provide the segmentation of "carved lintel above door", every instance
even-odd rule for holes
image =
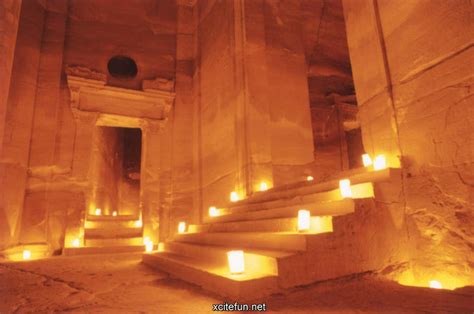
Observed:
[[[105,75],[87,69],[82,67],[67,68],[67,80],[71,95],[71,100],[70,104],[73,112],[86,112],[97,113],[99,116],[97,121],[106,124],[109,120],[112,124],[116,122],[121,126],[137,127],[133,124],[142,124],[141,120],[167,120],[168,115],[174,103],[175,93],[169,90],[169,83],[166,87],[167,90],[154,89],[149,85],[144,91],[115,87],[106,85]],[[155,84],[158,89],[161,85]]]

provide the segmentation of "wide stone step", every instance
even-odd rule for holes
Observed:
[[[123,238],[127,238],[142,237],[142,228],[87,228],[83,231],[85,232],[84,236],[86,240],[91,239],[102,239]]]
[[[372,171],[368,168],[364,167],[360,167],[358,168],[350,169],[333,173],[332,175],[327,176],[321,180],[317,181],[316,179],[309,181],[308,182],[307,177],[300,177],[300,181],[294,182],[287,184],[274,187],[266,191],[276,192],[296,188],[311,186],[330,181],[343,179],[344,178],[348,178],[358,174],[365,173]],[[257,196],[258,194],[254,195]]]
[[[166,252],[158,252],[160,253],[143,254],[143,263],[157,270],[168,273],[172,276],[197,285],[206,290],[214,292],[222,296],[231,298],[238,301],[254,299],[269,295],[278,291],[277,281],[277,277],[260,271],[256,273],[249,271],[239,275],[231,275],[227,267],[220,267],[211,262],[193,259],[189,257]]]
[[[252,248],[293,252],[306,250],[307,246],[307,242],[310,238],[318,235],[314,234],[292,233],[277,233],[255,232],[242,232],[238,233],[222,232],[209,233],[205,232],[203,233],[190,233],[176,234],[173,239],[178,242],[191,243],[205,245],[228,246],[243,249],[248,248]]]
[[[106,247],[127,246],[143,246],[143,238],[141,237],[133,237],[129,238],[123,238],[101,239],[85,239],[85,247]]]
[[[234,208],[250,204],[288,198],[304,195],[335,190],[339,188],[339,179],[346,178],[350,179],[352,185],[356,185],[366,183],[373,183],[386,181],[395,176],[400,176],[400,169],[394,168],[388,168],[377,171],[366,171],[346,176],[348,177],[341,176],[336,179],[323,182],[316,182],[312,181],[308,182],[303,182],[299,185],[290,184],[289,186],[282,186],[262,192],[258,192],[243,200],[230,204],[228,208]]]
[[[139,227],[141,222],[138,220],[103,220],[93,221],[87,220],[84,225],[86,229],[109,229],[130,228],[134,228]]]
[[[116,216],[108,215],[89,215],[89,213],[86,217],[87,222],[88,221],[134,221],[139,219],[138,216],[130,215],[120,215]]]
[[[186,256],[198,260],[209,261],[213,261],[217,266],[225,268],[228,265],[227,252],[240,249],[239,247],[219,246],[213,246],[174,242],[167,242],[164,246],[165,251],[183,256]],[[265,273],[273,275],[278,275],[278,259],[290,256],[292,253],[282,251],[266,250],[246,249],[244,252],[244,259],[246,272],[258,273],[265,269]]]
[[[77,247],[79,248],[74,247],[64,248],[62,254],[67,256],[76,255],[81,255],[104,254],[117,253],[140,252],[145,252],[145,245],[125,245],[123,246],[118,246],[96,247]]]
[[[307,198],[299,198],[291,201],[291,203],[269,209],[263,208],[259,210],[235,212],[213,217],[206,217],[204,220],[205,223],[212,223],[238,221],[244,221],[265,219],[298,217],[298,210],[303,209],[309,210],[312,216],[335,216],[349,214],[355,211],[356,204],[360,201],[351,199],[345,199],[329,202],[321,202],[317,201],[313,202]]]
[[[248,217],[244,217],[238,221],[220,222],[215,222],[198,225],[189,225],[189,232],[298,232],[298,226],[297,211],[292,211],[292,215],[296,218],[282,218],[260,219],[253,220]],[[307,232],[314,233],[332,232],[332,216],[320,216],[316,217],[312,216],[310,220],[310,230]]]
[[[221,211],[224,215],[242,212],[252,211],[282,207],[293,206],[315,206],[321,205],[323,206],[332,206],[328,203],[341,201],[347,199],[342,196],[339,188],[330,191],[318,192],[306,194],[296,195],[290,197],[272,200],[243,204],[223,209]],[[371,182],[351,185],[352,197],[348,199],[353,199],[374,198],[374,188]]]

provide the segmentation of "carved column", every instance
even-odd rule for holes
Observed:
[[[15,1],[1,1],[0,4],[0,157],[2,154],[3,148],[3,139],[4,135],[5,119],[7,108],[7,104],[11,78],[12,69],[17,36],[18,28],[20,17],[21,0]]]
[[[83,112],[79,110],[73,110],[73,114],[76,124],[76,131],[74,153],[72,164],[72,175],[80,180],[84,180],[88,178],[92,149],[91,140],[92,142],[94,128],[98,117],[98,113],[93,113]]]
[[[160,196],[160,147],[162,132],[165,121],[158,121],[144,120],[141,125],[142,135],[142,151],[140,200],[140,205],[142,214],[143,226],[143,235],[149,237],[156,244],[160,238],[158,233],[160,228],[166,228],[161,224],[160,217],[163,213],[160,212],[161,201]]]

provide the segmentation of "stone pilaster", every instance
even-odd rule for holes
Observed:
[[[140,205],[143,223],[143,232],[144,236],[148,236],[155,244],[159,239],[159,230],[166,227],[161,224],[160,216],[164,216],[161,211],[160,182],[160,178],[161,174],[160,170],[161,140],[165,121],[152,121],[148,120],[143,122],[141,127],[142,133],[142,156],[140,188]]]
[[[2,156],[4,131],[5,125],[5,120],[7,109],[8,96],[10,87],[11,78],[15,47],[16,47],[17,36],[22,0],[15,1],[2,1],[0,4],[0,156]]]

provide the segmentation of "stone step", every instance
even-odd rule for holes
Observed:
[[[140,221],[138,220],[104,220],[92,221],[89,220],[85,221],[85,229],[109,229],[130,228],[136,228],[137,226],[137,221]]]
[[[341,171],[335,173],[317,181],[316,180],[308,181],[306,177],[301,177],[299,181],[277,186],[267,190],[267,192],[276,192],[290,189],[295,188],[306,187],[311,186],[330,181],[343,179],[344,178],[348,178],[357,174],[366,173],[372,171],[368,168],[362,167]],[[255,195],[256,196],[261,192],[256,192]]]
[[[143,246],[143,238],[141,237],[132,237],[128,238],[123,238],[101,239],[85,239],[85,247],[106,247],[129,246]]]
[[[292,184],[278,187],[262,192],[258,192],[252,195],[247,198],[237,202],[229,204],[228,208],[235,208],[254,203],[270,201],[273,200],[289,198],[303,195],[329,191],[339,189],[339,179],[346,178],[350,179],[352,185],[355,185],[369,182],[373,183],[386,181],[395,176],[400,176],[400,169],[396,168],[387,168],[379,171],[369,171],[357,172],[346,176],[342,175],[335,179],[323,182],[319,182],[309,181],[303,182],[299,185]]]
[[[250,211],[275,208],[277,207],[294,206],[298,206],[306,204],[315,206],[319,203],[328,204],[326,203],[340,201],[345,199],[341,194],[339,188],[327,191],[304,194],[299,194],[278,199],[261,201],[262,202],[247,203],[241,204],[238,206],[234,206],[220,210],[223,214],[227,214]],[[352,197],[349,199],[374,198],[374,190],[373,183],[368,182],[354,185],[351,185]]]
[[[141,252],[145,251],[145,245],[124,245],[122,246],[113,246],[91,247],[72,247],[64,248],[62,254],[67,256],[78,255],[106,254],[115,253]]]
[[[12,247],[6,249],[0,252],[0,259],[3,257],[9,260],[14,261],[24,261],[24,254],[23,256],[24,251],[29,251],[29,258],[25,258],[28,260],[32,260],[44,258],[51,256],[53,253],[49,244],[41,243],[32,243],[28,244],[22,244]]]
[[[299,209],[305,209],[310,211],[312,216],[335,216],[348,214],[354,212],[356,205],[359,201],[352,199],[344,199],[336,201],[325,202],[315,201],[311,201],[311,197],[302,197],[300,198],[295,198],[287,202],[272,202],[275,207],[271,208],[269,204],[259,210],[254,209],[253,211],[246,210],[244,211],[212,217],[207,217],[203,219],[204,223],[213,223],[237,221],[244,221],[265,219],[297,217]]]
[[[248,216],[238,221],[216,222],[198,225],[189,225],[189,232],[298,232],[298,227],[297,210],[291,212],[294,218],[283,218],[261,219],[257,218],[254,220],[250,219]],[[333,228],[332,225],[332,216],[320,216],[316,217],[312,216],[310,220],[310,228],[309,233],[317,233],[332,232]]]
[[[225,267],[228,265],[227,252],[233,250],[237,250],[241,249],[237,247],[221,246],[213,246],[174,242],[168,242],[164,244],[164,250],[171,253],[192,258],[198,260],[211,261],[220,267]],[[273,275],[278,275],[278,259],[290,256],[292,253],[281,251],[266,250],[244,249],[244,259],[246,272],[257,272],[263,270],[268,274]]]
[[[101,239],[122,238],[127,238],[142,237],[142,228],[130,228],[124,227],[122,228],[86,228],[84,231],[84,237],[86,240],[91,239]]]
[[[318,236],[317,234],[291,233],[290,232],[284,233],[250,232],[230,233],[232,232],[216,232],[210,233],[204,232],[202,233],[189,233],[175,234],[174,241],[188,243],[204,245],[225,246],[234,247],[242,249],[253,248],[258,249],[275,250],[293,252],[306,250],[307,246],[307,242],[311,237]]]
[[[143,254],[143,263],[148,266],[160,271],[168,273],[172,276],[197,285],[206,290],[211,291],[225,297],[231,298],[240,302],[244,300],[254,299],[270,295],[278,291],[277,281],[277,277],[260,271],[256,272],[249,271],[239,275],[231,275],[227,267],[220,267],[212,263],[183,256],[167,252]]]
[[[139,219],[139,217],[138,216],[130,215],[120,215],[116,216],[108,215],[99,215],[101,216],[96,215],[92,215],[88,214],[87,216],[86,214],[86,221],[134,221]]]

